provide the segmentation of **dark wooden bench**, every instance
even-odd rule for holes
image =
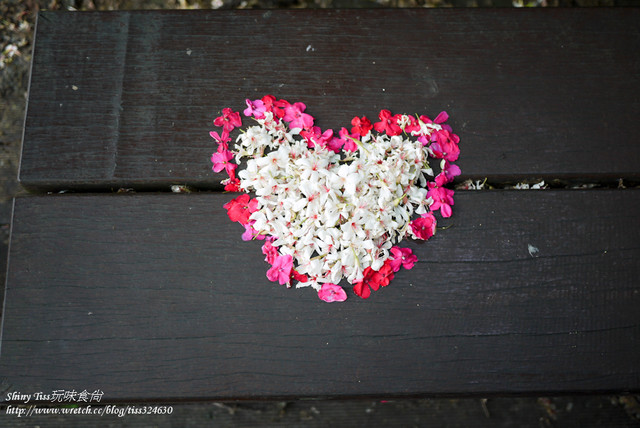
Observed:
[[[0,369],[10,391],[103,390],[103,402],[143,401],[633,392],[640,389],[640,190],[632,187],[640,181],[640,59],[639,8],[560,10],[391,10],[44,13],[39,14],[20,173],[21,184],[36,194],[15,199],[3,320]],[[228,221],[223,206],[233,195],[223,193],[210,166],[212,119],[225,107],[241,108],[245,99],[270,94],[293,101],[304,101],[322,128],[339,128],[356,115],[375,117],[380,109],[434,115],[445,109],[461,138],[460,181],[486,178],[495,190],[457,192],[453,217],[440,223],[450,227],[425,244],[410,244],[419,259],[414,270],[399,272],[391,285],[364,301],[353,295],[343,304],[323,304],[311,290],[291,290],[268,282],[259,242],[240,242],[241,227]],[[506,184],[543,179],[554,188],[536,191],[508,190]],[[169,193],[179,183],[201,191],[188,194]]]

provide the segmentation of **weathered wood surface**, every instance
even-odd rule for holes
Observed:
[[[487,177],[492,181],[519,180],[532,178],[601,181],[640,178],[640,158],[636,136],[640,134],[640,26],[640,8],[618,9],[542,10],[319,10],[78,13],[43,13],[39,15],[20,178],[25,186],[42,190],[134,187],[140,189],[161,189],[177,183],[215,189],[221,177],[212,174],[208,158],[215,147],[207,132],[223,107],[243,108],[244,99],[270,93],[289,100],[305,102],[321,127],[338,129],[357,114],[375,118],[380,109],[434,115],[445,108],[452,116],[451,124],[462,138],[461,179]]]
[[[640,216],[640,190],[592,191],[508,191],[458,192],[453,219],[440,223],[454,225],[423,244],[410,244],[420,259],[412,271],[400,271],[391,285],[364,301],[349,291],[349,299],[342,304],[322,303],[311,289],[293,290],[268,282],[259,242],[240,242],[241,227],[228,220],[221,206],[233,195],[213,194],[97,195],[63,195],[16,199],[5,307],[0,369],[13,391],[44,391],[56,389],[103,389],[104,400],[205,399],[394,395],[485,394],[640,391],[640,282],[640,238],[636,221]],[[540,251],[531,255],[529,245]]]

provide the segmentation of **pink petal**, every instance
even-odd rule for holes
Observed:
[[[444,111],[442,111],[434,120],[433,122],[438,124],[446,122],[449,118],[448,114]]]
[[[440,208],[441,213],[444,218],[447,218],[451,216],[452,214],[452,209],[450,205],[442,204]]]
[[[403,256],[402,252],[400,248],[396,246],[395,246],[390,249],[390,253],[391,252],[393,257],[390,262],[390,267],[392,268],[393,272],[397,272],[399,271],[402,264],[402,256]]]
[[[320,299],[326,302],[341,302],[346,300],[347,298],[346,292],[339,286],[335,284],[329,283],[325,283],[318,292],[318,295]]]

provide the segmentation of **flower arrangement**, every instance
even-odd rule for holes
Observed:
[[[213,123],[222,131],[210,133],[218,145],[211,158],[214,172],[226,171],[230,177],[223,182],[226,191],[244,193],[224,205],[230,219],[244,226],[243,240],[263,240],[262,252],[270,266],[266,273],[269,280],[291,287],[294,280],[297,287],[313,287],[324,302],[344,301],[348,295],[339,284],[343,278],[352,285],[356,295],[367,299],[372,291],[387,286],[401,268],[411,269],[417,260],[411,249],[394,245],[406,237],[421,240],[428,240],[436,231],[436,210],[444,217],[451,217],[454,191],[443,187],[461,172],[455,164],[459,154],[459,138],[446,123],[448,116],[444,111],[432,120],[426,116],[393,115],[387,110],[380,111],[378,122],[372,123],[366,116],[353,118],[351,130],[343,127],[336,136],[332,130],[321,131],[302,102],[292,103],[267,95],[260,99],[246,101],[245,117],[252,117],[256,124],[243,129],[232,148],[230,133],[243,125],[240,113],[226,107]],[[428,162],[429,158],[440,159],[440,173],[432,179],[434,173]],[[237,170],[242,163],[245,169]]]

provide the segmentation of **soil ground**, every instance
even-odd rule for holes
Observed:
[[[280,402],[174,404],[172,415],[134,416],[44,416],[20,418],[10,414],[7,406],[0,406],[0,426],[22,427],[97,426],[217,427],[256,426],[294,426],[317,427],[333,426],[462,427],[472,426],[487,427],[576,427],[580,426],[625,427],[640,426],[640,401],[637,396],[610,396],[521,397],[413,399],[383,401],[379,400],[315,401]],[[207,8],[357,7],[460,7],[565,6],[623,6],[638,5],[632,0],[25,0],[0,0],[0,173],[0,297],[3,295],[12,198],[23,192],[16,181],[28,84],[28,74],[35,17],[38,10],[89,10]],[[5,394],[4,382],[0,382],[0,393]],[[0,373],[0,381],[6,375]]]

